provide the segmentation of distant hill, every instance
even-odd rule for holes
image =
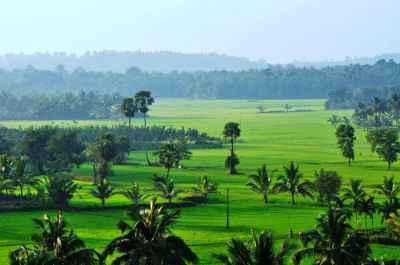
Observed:
[[[351,58],[353,57],[348,57],[343,60],[338,60],[318,61],[314,62],[298,61],[293,61],[293,62],[289,64],[298,67],[307,67],[322,68],[332,66],[341,66],[354,64],[367,65],[372,65],[381,60],[388,60],[386,61],[392,60],[397,63],[400,63],[400,53],[387,53],[389,54],[384,54],[371,57],[359,57]]]
[[[223,55],[214,53],[204,54],[199,53],[188,54],[172,52],[144,52],[138,51],[130,52],[108,51],[100,51],[98,52],[88,52],[82,55],[69,54],[65,53],[45,53],[23,54],[12,54],[0,55],[0,68],[9,70],[26,68],[28,66],[32,66],[37,69],[46,70],[54,70],[57,65],[63,65],[65,69],[71,71],[80,68],[90,71],[108,72],[108,71],[124,73],[129,68],[135,67],[145,71],[158,72],[184,71],[188,72],[199,71],[212,71],[216,70],[239,71],[253,69],[261,69],[269,66],[265,61],[252,61],[247,58]]]

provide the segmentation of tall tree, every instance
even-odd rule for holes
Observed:
[[[136,93],[134,97],[135,101],[135,103],[139,112],[142,113],[144,122],[144,127],[147,128],[147,113],[148,113],[150,109],[148,108],[154,103],[154,99],[152,96],[151,91],[141,90]],[[147,163],[150,167],[151,163],[149,157],[147,147],[146,150],[146,157]]]
[[[135,103],[138,111],[143,114],[144,125],[145,129],[147,126],[146,117],[147,119],[147,114],[150,109],[148,108],[154,103],[154,99],[152,96],[151,91],[149,91],[141,90],[136,93],[134,97]]]
[[[61,212],[60,211],[54,219],[44,215],[43,219],[34,219],[34,223],[39,227],[40,232],[32,236],[33,246],[32,248],[23,246],[11,252],[9,256],[11,265],[79,265],[83,264],[92,265],[101,265],[101,260],[100,255],[94,250],[85,247],[85,243],[72,230],[68,229],[67,225]]]
[[[269,173],[265,164],[263,164],[261,168],[258,168],[257,173],[249,176],[249,180],[247,184],[251,189],[253,191],[262,195],[263,197],[264,203],[267,204],[268,202],[268,196],[269,190],[272,180],[271,176],[272,174],[270,171]]]
[[[277,179],[277,183],[273,187],[273,192],[288,192],[291,197],[291,201],[292,205],[296,205],[295,197],[299,194],[305,197],[313,198],[312,192],[314,188],[313,182],[306,180],[302,181],[303,175],[304,174],[300,173],[299,166],[292,161],[288,165],[283,167],[284,171],[284,175],[280,175]]]
[[[122,103],[121,106],[121,112],[122,112],[124,116],[128,118],[128,125],[130,129],[131,127],[131,122],[132,118],[134,118],[138,110],[136,105],[135,102],[134,98],[131,98],[127,97],[129,98],[124,98]]]
[[[21,200],[24,196],[23,192],[25,186],[34,186],[38,184],[39,184],[39,180],[27,172],[26,162],[21,158],[16,158],[13,163],[13,167],[11,173],[11,179],[10,179],[12,184],[19,188],[20,194],[20,195]]]
[[[229,122],[225,124],[225,126],[223,132],[224,137],[229,139],[231,147],[230,150],[230,154],[227,159],[226,162],[226,166],[228,166],[230,171],[231,176],[232,175],[237,173],[236,167],[239,163],[239,160],[236,155],[234,151],[234,143],[236,139],[240,137],[241,132],[239,124],[234,122]]]
[[[170,265],[174,265],[179,264],[184,265],[189,263],[194,264],[198,264],[198,259],[196,255],[184,241],[171,233],[170,228],[176,221],[179,217],[179,210],[174,211],[170,211],[163,207],[156,205],[156,201],[152,200],[148,209],[142,210],[143,209],[134,208],[131,213],[132,218],[135,222],[132,226],[122,221],[117,225],[123,234],[110,242],[106,248],[105,255],[110,256],[117,252],[120,254],[110,263],[113,265],[128,265],[132,264],[141,265],[157,264]]]
[[[324,203],[328,203],[333,200],[335,199],[339,192],[342,184],[342,180],[341,176],[338,175],[336,171],[327,171],[323,169],[320,169],[320,171],[316,171],[315,174],[315,179],[314,184],[316,192],[318,192],[318,198],[319,202]]]
[[[119,146],[115,138],[112,134],[104,134],[96,140],[89,149],[92,161],[95,163],[95,173],[96,171],[95,177],[100,178],[94,181],[95,183],[99,182],[107,177],[111,169],[114,159],[118,156],[119,152]]]
[[[356,139],[354,129],[351,125],[347,124],[342,124],[337,128],[336,133],[337,141],[338,145],[342,152],[342,154],[348,161],[348,165],[350,166],[355,157],[354,146],[354,142]]]
[[[164,166],[165,169],[166,167],[167,172],[166,176],[168,177],[171,169],[180,165],[180,161],[190,159],[191,157],[191,152],[186,148],[187,147],[183,148],[179,144],[171,142],[169,143],[163,144],[161,145],[159,150],[153,153],[158,157],[158,159],[160,164]]]
[[[351,179],[350,182],[350,187],[347,187],[343,189],[343,199],[345,200],[349,200],[351,201],[351,205],[356,216],[356,221],[359,214],[361,214],[361,210],[362,206],[361,206],[366,195],[366,193],[363,187],[362,182],[360,179]]]
[[[233,239],[227,244],[228,250],[228,255],[223,254],[215,255],[213,256],[224,265],[283,265],[286,258],[290,251],[294,249],[294,245],[289,243],[288,241],[284,241],[279,249],[276,251],[275,247],[276,243],[271,232],[267,232],[263,231],[257,235],[254,231],[252,237],[248,242],[237,239]]]
[[[392,202],[397,198],[397,196],[400,192],[400,184],[396,182],[393,176],[391,177],[384,176],[384,178],[383,183],[377,186],[377,192],[385,197],[387,201]]]
[[[304,248],[297,251],[293,257],[293,262],[295,265],[299,265],[304,258],[309,257],[313,258],[314,260],[313,264],[318,265],[338,264],[355,265],[363,265],[367,260],[371,251],[369,247],[369,242],[367,237],[360,233],[353,230],[348,221],[348,215],[344,210],[334,207],[330,207],[327,213],[317,218],[317,224],[315,229],[301,234],[300,236],[302,243],[303,241]]]
[[[41,127],[36,129],[32,128],[26,131],[21,143],[21,153],[29,158],[30,163],[32,163],[35,168],[37,172],[36,173],[41,175],[45,173],[47,165],[51,155],[47,150],[48,144],[52,136],[56,135],[56,129],[48,126],[44,126],[46,127]]]
[[[371,144],[372,150],[378,154],[383,160],[387,162],[387,168],[390,169],[392,164],[397,161],[398,157],[398,153],[400,152],[400,143],[398,140],[398,134],[397,130],[389,128],[380,128],[368,131],[367,140]]]

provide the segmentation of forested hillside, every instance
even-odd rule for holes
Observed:
[[[400,84],[400,64],[390,61],[382,60],[373,65],[356,65],[329,67],[320,69],[287,67],[272,67],[262,70],[251,70],[238,72],[228,71],[193,72],[173,72],[169,73],[153,72],[146,72],[134,67],[123,73],[87,71],[80,69],[70,72],[59,66],[54,71],[40,70],[30,67],[20,70],[0,70],[0,89],[16,95],[26,95],[30,93],[43,94],[66,92],[92,91],[102,94],[109,94],[117,92],[123,95],[132,95],[136,90],[144,89],[152,91],[155,96],[160,97],[214,98],[221,99],[272,99],[295,98],[326,98],[330,92],[340,89],[347,89],[352,90],[367,87],[395,86]]]
[[[87,52],[81,55],[62,53],[45,53],[23,54],[9,54],[0,56],[0,67],[8,70],[24,68],[31,65],[38,69],[47,70],[52,70],[58,65],[64,65],[66,69],[71,70],[78,68],[83,68],[90,71],[109,71],[122,73],[132,67],[137,67],[146,71],[166,72],[177,71],[205,71],[222,70],[235,71],[264,68],[268,66],[266,62],[262,61],[252,61],[246,58],[212,53],[190,53],[192,54],[165,51],[161,52],[144,52],[138,51],[130,52],[110,51]]]

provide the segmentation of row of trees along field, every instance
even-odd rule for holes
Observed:
[[[144,72],[137,68],[130,68],[124,73],[86,71],[81,68],[71,72],[66,71],[61,65],[53,71],[39,70],[32,67],[10,71],[6,70],[0,70],[0,90],[11,91],[15,95],[25,95],[30,92],[36,94],[56,94],[63,92],[93,91],[100,94],[119,93],[123,95],[130,95],[133,89],[148,88],[158,97],[216,98],[221,99],[237,99],[250,98],[254,99],[305,98],[326,98],[329,92],[344,89],[354,90],[367,87],[386,87],[400,85],[400,65],[392,60],[381,60],[372,65],[354,65],[326,67],[321,69],[309,68],[298,68],[291,66],[271,66],[263,70],[233,71],[179,72],[162,73],[158,72]]]
[[[392,164],[398,160],[398,155],[400,152],[399,131],[400,119],[400,95],[395,93],[386,98],[373,97],[366,102],[361,101],[356,104],[355,110],[351,118],[343,117],[332,115],[327,121],[336,128],[336,135],[339,147],[343,155],[348,160],[349,166],[355,159],[355,149],[354,145],[356,140],[354,126],[366,131],[366,137],[367,141],[371,146],[371,150],[377,154],[383,160],[387,162],[388,169],[390,169]]]

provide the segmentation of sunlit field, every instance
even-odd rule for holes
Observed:
[[[199,256],[202,264],[216,264],[211,254],[224,252],[226,242],[233,237],[244,238],[248,237],[251,230],[272,230],[277,239],[283,239],[287,237],[291,227],[295,233],[314,227],[315,217],[324,212],[324,208],[309,199],[298,198],[298,205],[290,206],[288,194],[271,194],[270,204],[265,205],[260,195],[253,193],[246,185],[248,175],[254,173],[264,163],[271,169],[277,169],[276,176],[282,172],[282,167],[292,160],[298,163],[305,177],[312,179],[315,171],[320,169],[335,170],[342,176],[346,186],[350,178],[361,178],[371,194],[373,185],[380,183],[385,175],[398,177],[400,170],[400,164],[394,164],[391,170],[387,171],[385,163],[372,153],[365,139],[365,134],[361,129],[357,129],[356,161],[349,167],[336,145],[335,131],[326,120],[333,114],[350,116],[352,111],[325,111],[323,107],[324,100],[282,100],[278,101],[242,100],[201,100],[166,99],[158,101],[151,109],[148,124],[190,128],[195,128],[214,136],[221,137],[224,124],[229,121],[240,122],[242,134],[236,146],[237,153],[240,159],[239,175],[229,176],[223,164],[228,152],[228,147],[221,149],[195,149],[191,160],[183,162],[183,168],[170,171],[179,188],[184,191],[175,201],[183,201],[185,197],[196,184],[199,177],[206,176],[219,184],[219,194],[211,196],[209,203],[182,209],[182,216],[172,231],[183,237]],[[117,208],[130,202],[118,193],[106,202],[109,209],[101,210],[99,201],[90,195],[91,181],[78,181],[82,188],[72,201],[72,206],[83,207],[98,205],[97,211],[78,211],[65,213],[66,218],[77,233],[91,247],[101,250],[111,239],[119,234],[115,224],[121,219],[128,219],[123,209]],[[31,234],[36,230],[31,218],[40,217],[46,212],[40,211],[0,212],[0,264],[6,264],[9,251],[29,241]],[[132,152],[128,164],[114,167],[110,181],[116,191],[123,191],[135,180],[151,195],[157,195],[152,189],[151,177],[155,174],[166,172],[163,168],[145,166],[144,152]],[[76,126],[102,125],[111,126],[127,122],[123,119],[112,121],[44,121],[36,122],[14,121],[0,122],[0,125],[14,128],[45,125]],[[231,208],[231,229],[225,229],[225,190],[230,188]],[[400,257],[399,249],[374,246],[374,255],[381,256]],[[91,175],[91,165],[84,165],[73,172],[82,179]],[[284,112],[282,106],[287,103],[294,107],[289,113]],[[257,106],[263,105],[268,113],[258,113]],[[133,124],[142,127],[142,119],[136,119]],[[375,225],[380,226],[380,217],[376,215]],[[365,226],[363,221],[356,225]],[[369,220],[366,225],[373,226]]]

